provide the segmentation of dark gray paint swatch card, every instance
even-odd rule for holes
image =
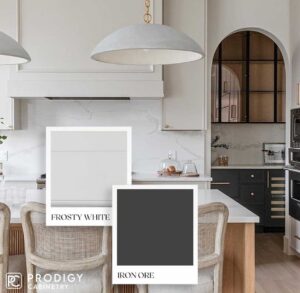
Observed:
[[[197,228],[198,222],[197,187],[192,185],[156,185],[138,185],[134,186],[114,186],[113,191],[113,284],[197,284],[198,269],[197,259]]]

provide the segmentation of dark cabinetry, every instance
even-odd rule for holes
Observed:
[[[285,187],[284,170],[278,169],[213,169],[212,174],[213,180],[211,186],[212,189],[218,189],[234,199],[260,217],[260,222],[257,226],[258,230],[269,229],[276,229],[284,226],[285,206]]]
[[[283,170],[266,170],[266,178],[267,182],[266,187],[266,226],[273,227],[284,226],[285,212],[285,175]]]
[[[225,172],[222,170],[212,170],[213,183],[212,181],[211,186],[214,189],[218,189],[220,190],[227,195],[235,199],[239,198],[239,171],[237,170],[227,170],[230,172]]]

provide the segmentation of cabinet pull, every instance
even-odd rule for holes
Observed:
[[[228,182],[212,182],[211,185],[229,185],[232,183]]]
[[[294,239],[295,238],[298,240],[300,240],[300,237],[296,235],[294,235]]]
[[[267,188],[270,188],[270,173],[271,172],[267,171]]]
[[[255,178],[255,175],[253,174],[250,175],[251,178]]]
[[[253,192],[250,193],[251,196],[255,196],[255,193]]]

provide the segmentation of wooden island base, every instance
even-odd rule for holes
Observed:
[[[228,223],[225,239],[224,264],[223,271],[223,293],[255,293],[255,223]]]

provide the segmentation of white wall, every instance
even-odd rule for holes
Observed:
[[[200,173],[204,173],[204,133],[199,131],[193,132],[186,131],[174,132],[166,132],[160,131],[161,123],[161,101],[60,101],[38,100],[39,101],[26,100],[22,102],[22,130],[10,131],[2,131],[1,134],[7,135],[8,139],[0,148],[3,150],[7,149],[9,158],[6,168],[7,175],[33,176],[37,176],[45,172],[45,126],[133,126],[133,170],[141,172],[157,172],[160,160],[167,158],[168,150],[178,150],[178,159],[183,160],[191,159],[196,161]]]
[[[223,124],[214,124],[212,127],[212,138],[218,135],[221,139],[216,144],[220,144],[224,143],[230,146],[228,150],[221,148],[212,149],[212,164],[217,159],[218,155],[229,155],[229,165],[237,165],[241,164],[250,165],[263,165],[263,153],[262,151],[264,142],[273,142],[277,143],[280,142],[285,143],[285,124],[236,124],[238,125],[230,124],[227,125]]]
[[[286,52],[290,52],[289,43],[289,0],[208,0],[208,44],[209,52],[213,54],[219,43],[229,34],[238,30],[251,28],[261,31],[266,31],[276,39],[281,49],[282,44],[285,48]],[[208,57],[211,58],[212,54]]]
[[[291,8],[289,0],[208,0],[208,51],[207,62],[208,66],[207,75],[211,76],[211,66],[214,53],[219,43],[228,35],[239,30],[252,29],[264,33],[275,41],[279,47],[285,59],[286,75],[286,79],[287,83],[286,88],[286,114],[287,120],[285,141],[289,141],[289,116],[290,102],[292,98],[291,88],[294,87],[294,81],[292,86],[291,67],[292,60],[291,49],[291,42],[293,50],[299,43],[291,40],[295,37],[300,40],[298,31],[300,23],[298,19],[300,13],[299,0],[291,0]],[[208,94],[211,90],[210,81],[208,79]],[[209,142],[211,138],[208,130],[207,141]],[[207,143],[207,151],[210,155],[209,146]],[[288,200],[286,200],[286,207],[288,211]],[[290,15],[294,21],[290,23]],[[290,32],[290,24],[294,25]],[[300,57],[298,62],[300,67]],[[285,193],[288,194],[288,188]],[[210,113],[210,106],[208,106],[209,110]]]
[[[291,75],[290,85],[291,89],[291,96],[289,100],[288,99],[289,105],[287,117],[290,117],[290,108],[299,107],[298,93],[298,89],[297,85],[300,81],[300,35],[299,33],[300,21],[299,17],[300,13],[300,0],[290,0],[290,41]],[[291,239],[290,223],[288,215],[289,202],[287,196],[286,205],[286,211],[287,209],[286,215],[287,215],[286,219],[285,248],[286,252],[291,254],[294,252],[289,249],[289,243],[288,239]],[[288,143],[290,141],[289,137],[290,129],[290,121],[287,120],[288,124],[287,132],[288,131],[287,139]],[[287,183],[286,190],[287,195],[289,192]],[[286,171],[286,176],[288,173]],[[288,182],[288,180],[285,181]]]
[[[291,107],[295,107],[299,106],[297,86],[298,83],[300,83],[300,36],[299,32],[300,24],[300,1],[298,0],[290,0],[291,10],[290,24],[291,30],[291,47],[292,69],[292,94]]]
[[[285,60],[287,87],[287,105],[291,97],[291,91],[290,46],[290,0],[208,0],[208,38],[207,43],[208,51],[207,62],[208,66],[207,73],[209,77],[211,74],[211,66],[214,53],[219,44],[225,37],[234,32],[240,30],[254,30],[259,31],[267,35],[276,42],[284,56]],[[208,110],[210,114],[210,97],[211,87],[209,78],[207,87],[209,95]],[[209,142],[211,138],[208,130],[207,141]],[[209,144],[207,144],[207,152],[210,154]],[[289,132],[287,127],[286,139],[287,141]],[[289,111],[289,106],[287,106],[287,115]]]

